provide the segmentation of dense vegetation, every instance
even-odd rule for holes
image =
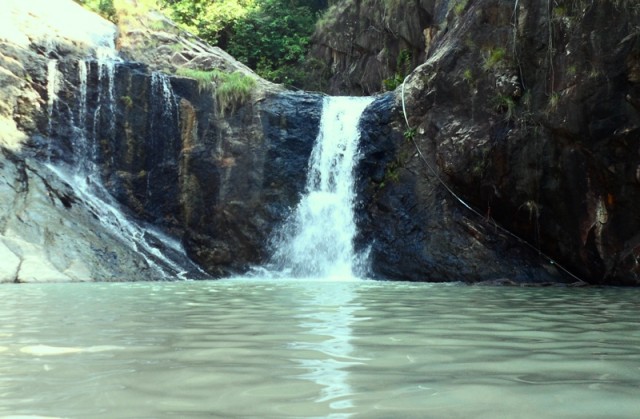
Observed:
[[[306,60],[310,38],[319,15],[329,4],[329,0],[219,0],[215,1],[193,0],[159,0],[173,19],[191,32],[201,37],[210,44],[219,46],[247,65],[268,80],[297,87],[312,87],[313,77],[308,68],[318,68]]]
[[[265,78],[275,82],[308,89],[321,89],[319,73],[323,72],[323,65],[306,59],[311,36],[317,20],[323,11],[337,0],[134,0],[161,9],[186,30],[198,36],[210,44],[221,47]],[[117,8],[124,7],[125,0],[75,0],[98,13],[116,23],[118,16]]]

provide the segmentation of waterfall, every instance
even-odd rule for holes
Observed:
[[[153,95],[161,100],[156,101],[152,101],[152,106],[156,106],[160,105],[160,112],[152,112],[155,113],[159,113],[164,118],[171,120],[173,120],[173,114],[176,107],[176,100],[168,76],[162,73],[156,72],[152,72],[151,85]]]
[[[54,138],[53,125],[53,121],[54,109],[56,106],[58,99],[58,94],[60,90],[62,82],[62,76],[58,68],[58,60],[50,59],[47,63],[47,113],[48,119],[47,130],[47,134],[50,138]],[[47,159],[51,161],[51,153],[52,155],[50,140],[47,145]]]
[[[73,157],[71,166],[66,166],[61,162],[52,163],[50,159],[47,168],[71,186],[89,211],[96,216],[103,228],[118,237],[127,246],[142,257],[157,277],[169,279],[174,278],[187,279],[187,275],[194,277],[205,277],[206,273],[189,260],[179,240],[168,236],[159,230],[131,218],[102,183],[98,162],[101,157],[97,139],[106,137],[109,141],[115,141],[117,111],[115,75],[117,65],[120,61],[111,38],[101,42],[96,50],[98,81],[95,95],[88,94],[91,63],[85,60],[78,61],[77,66],[78,83],[76,100],[77,118],[70,118],[69,123],[73,125]],[[50,60],[48,64],[48,98],[49,134],[52,134],[58,95],[64,79],[57,60]],[[160,77],[154,74],[151,79],[160,81],[153,94],[160,95],[159,103],[167,108],[156,112],[165,115],[174,115],[177,111],[176,102],[166,76]],[[95,110],[89,115],[91,104]],[[166,124],[176,120],[176,116]],[[171,101],[165,100],[170,95]]]
[[[319,133],[310,157],[306,190],[304,195],[290,218],[276,237],[274,244],[276,248],[273,260],[277,270],[284,275],[294,277],[317,277],[339,279],[349,279],[362,273],[365,256],[354,253],[353,242],[356,231],[353,208],[354,202],[354,167],[359,156],[358,149],[359,134],[358,129],[359,118],[366,107],[374,99],[366,97],[326,97],[324,101]]]
[[[163,192],[162,187],[166,175],[165,168],[173,165],[179,150],[179,143],[175,140],[180,138],[179,126],[178,101],[174,95],[169,76],[159,72],[152,72],[150,82],[150,88],[149,109],[147,114],[149,127],[148,134],[150,152],[147,153],[147,183],[146,194],[148,200],[157,200]]]
[[[149,112],[150,126],[149,132],[151,143],[151,148],[161,151],[157,160],[150,162],[150,166],[155,167],[167,162],[171,155],[170,151],[170,146],[174,139],[180,135],[177,131],[178,123],[177,102],[171,86],[169,77],[163,73],[153,72],[151,75],[151,85],[150,114]]]
[[[102,125],[107,124],[108,139],[114,140],[115,136],[115,123],[116,113],[115,90],[115,73],[116,61],[107,55],[98,57],[98,103],[95,109],[94,116],[93,139],[97,138],[99,132],[104,129]]]
[[[47,64],[47,111],[49,119],[48,128],[48,135],[52,135],[52,122],[51,120],[53,115],[54,107],[58,99],[58,95],[61,85],[61,75],[58,69],[58,60],[50,59]]]

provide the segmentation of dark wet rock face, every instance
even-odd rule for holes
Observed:
[[[204,148],[200,153],[190,154],[181,172],[189,191],[184,194],[189,211],[185,244],[196,260],[222,274],[244,272],[252,265],[264,263],[269,257],[269,238],[273,229],[285,220],[291,210],[297,203],[304,188],[308,161],[318,129],[322,105],[322,98],[316,95],[280,94],[265,99],[251,107],[239,111],[226,119],[222,130],[216,138],[218,153],[211,154],[211,148]]]
[[[513,2],[482,0],[470,2],[461,15],[449,19],[448,31],[434,39],[425,63],[416,69],[405,84],[405,107],[417,146],[442,179],[478,212],[508,229],[585,281],[593,283],[637,285],[640,281],[640,214],[639,147],[640,121],[638,63],[640,40],[634,28],[639,12],[635,4],[615,2],[559,2],[551,9],[544,3],[521,0],[515,10]],[[516,260],[537,260],[521,253],[510,241],[492,234],[491,222],[477,225],[476,220],[441,187],[418,160],[415,145],[405,142],[400,134],[407,129],[400,110],[396,110],[390,125],[394,134],[393,157],[382,156],[380,162],[387,165],[388,180],[370,189],[371,236],[389,237],[376,246],[385,247],[376,256],[374,244],[374,267],[392,277],[407,276],[455,279],[479,279],[494,275],[528,279],[540,277],[538,271],[513,276],[499,266],[516,252]],[[475,253],[476,244],[494,241],[492,253]],[[445,225],[452,229],[450,235],[438,235]],[[379,171],[369,174],[371,180],[380,179]],[[396,92],[398,108],[402,97],[400,88]],[[408,208],[407,217],[397,208]],[[381,145],[390,141],[382,137]]]
[[[542,284],[557,282],[571,282],[571,278],[564,278],[534,251],[503,232],[462,205],[436,178],[423,161],[411,139],[404,137],[401,130],[403,122],[401,111],[394,101],[394,95],[387,95],[378,99],[367,111],[361,122],[363,156],[358,168],[358,195],[360,199],[358,208],[359,246],[370,249],[371,270],[375,277],[400,280],[441,282],[449,281],[479,282],[505,278],[517,283]]]
[[[40,159],[92,171],[101,178],[107,190],[138,220],[159,227],[182,240],[188,254],[210,274],[218,276],[242,272],[267,260],[269,236],[272,230],[283,221],[299,199],[305,184],[308,159],[317,133],[322,107],[322,96],[313,94],[263,93],[257,91],[252,99],[237,106],[233,112],[220,113],[213,89],[202,89],[195,80],[149,71],[144,64],[126,62],[106,63],[70,59],[55,63],[60,79],[65,80],[49,118],[42,118],[39,129],[49,139],[38,143],[39,134],[32,137],[31,147]]]
[[[120,201],[135,211],[137,216],[153,224],[162,226],[182,238],[188,253],[211,274],[218,276],[244,272],[251,266],[264,262],[268,255],[268,238],[274,227],[283,221],[298,200],[304,186],[308,159],[317,133],[322,105],[321,96],[302,94],[270,94],[240,106],[223,116],[218,111],[213,91],[202,90],[194,80],[153,73],[149,75],[134,66],[120,66],[117,72],[116,96],[136,98],[118,103],[116,136],[101,151],[102,171],[109,187]]]

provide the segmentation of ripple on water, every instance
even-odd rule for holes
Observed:
[[[64,347],[44,345],[30,345],[21,348],[19,352],[26,354],[37,356],[50,356],[83,353],[94,353],[111,351],[124,349],[124,347],[119,346],[107,345],[84,347]]]
[[[576,418],[599,417],[635,418],[640,408],[640,331],[638,316],[640,290],[492,289],[421,284],[260,281],[256,279],[202,283],[98,284],[32,285],[24,287],[0,287],[0,416],[12,414],[70,417],[349,417],[385,418],[408,417],[485,418],[505,417],[531,418],[552,417]]]

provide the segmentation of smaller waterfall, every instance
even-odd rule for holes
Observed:
[[[95,215],[105,229],[115,235],[134,252],[140,254],[152,270],[154,278],[169,278],[206,277],[207,275],[188,258],[184,249],[179,241],[150,226],[131,219],[102,183],[99,165],[101,154],[98,144],[98,138],[105,138],[115,142],[117,113],[116,90],[116,68],[120,61],[110,36],[101,41],[96,49],[96,66],[92,67],[92,61],[80,60],[77,64],[77,78],[78,82],[76,99],[77,117],[69,116],[68,123],[72,125],[73,136],[70,140],[73,150],[72,164],[68,166],[61,162],[52,163],[50,158],[48,168],[72,187],[89,211]],[[158,127],[156,131],[161,132],[165,124],[175,123],[177,116],[176,102],[167,76],[153,74],[153,94],[159,96],[158,107],[149,116],[152,126],[156,118]],[[58,107],[58,94],[64,82],[72,83],[64,78],[57,60],[50,60],[48,64],[48,97],[49,135],[55,134],[53,125]],[[97,84],[94,91],[89,85],[91,71],[97,71]],[[165,144],[156,144],[161,148]]]
[[[171,155],[171,146],[175,138],[180,136],[176,129],[178,123],[177,102],[171,86],[169,77],[163,73],[153,72],[151,75],[151,82],[150,91],[151,91],[149,119],[150,119],[150,128],[149,133],[151,141],[151,147],[161,151],[158,156],[160,159],[150,162],[150,166],[155,167],[167,162]]]
[[[52,59],[47,62],[47,96],[48,94],[47,103],[48,115],[51,116],[53,112],[53,108],[55,104],[58,99],[58,93],[60,89],[61,85],[61,75],[58,69],[58,60]]]
[[[75,166],[75,171],[82,174],[92,172],[96,151],[87,136],[88,94],[88,83],[89,69],[87,61],[81,59],[78,63],[79,94],[77,106],[78,106],[78,119],[76,127],[76,134],[73,141],[74,153],[76,159]]]
[[[86,126],[87,108],[87,94],[88,72],[87,62],[84,60],[80,60],[78,63],[78,77],[80,85],[79,88],[79,113],[78,124],[82,131],[82,135],[85,136],[84,130]]]
[[[102,124],[107,124],[107,132],[110,140],[113,140],[115,136],[115,116],[116,112],[115,91],[115,71],[116,61],[108,59],[98,59],[98,69],[99,67],[98,81],[99,85],[98,90],[98,104],[95,109],[94,118],[93,137],[97,138],[98,133],[105,129]]]
[[[171,120],[173,119],[173,114],[176,108],[176,101],[168,76],[162,73],[157,72],[153,72],[151,79],[152,92],[155,97],[162,98],[159,102],[161,107],[160,115]],[[152,101],[152,106],[156,105],[156,101]]]
[[[146,191],[147,199],[151,201],[159,199],[163,193],[163,185],[166,174],[165,169],[175,164],[176,157],[179,153],[179,143],[180,133],[178,129],[179,125],[178,102],[173,92],[169,76],[154,71],[151,75],[149,90],[150,94],[149,101],[150,105],[147,113],[148,123],[148,135],[150,152],[147,153],[147,186]]]
[[[353,209],[354,199],[354,169],[358,156],[358,143],[359,137],[358,126],[359,118],[366,107],[374,99],[367,97],[326,97],[324,101],[319,134],[310,158],[306,190],[293,215],[276,238],[274,260],[275,265],[282,274],[293,277],[317,277],[339,279],[349,279],[361,273],[364,262],[362,255],[358,255],[354,252],[353,241],[356,231]]]
[[[58,93],[60,90],[62,82],[62,76],[58,68],[58,60],[50,59],[47,64],[47,106],[48,122],[47,133],[51,138],[53,135],[53,117],[54,109],[58,100]]]

